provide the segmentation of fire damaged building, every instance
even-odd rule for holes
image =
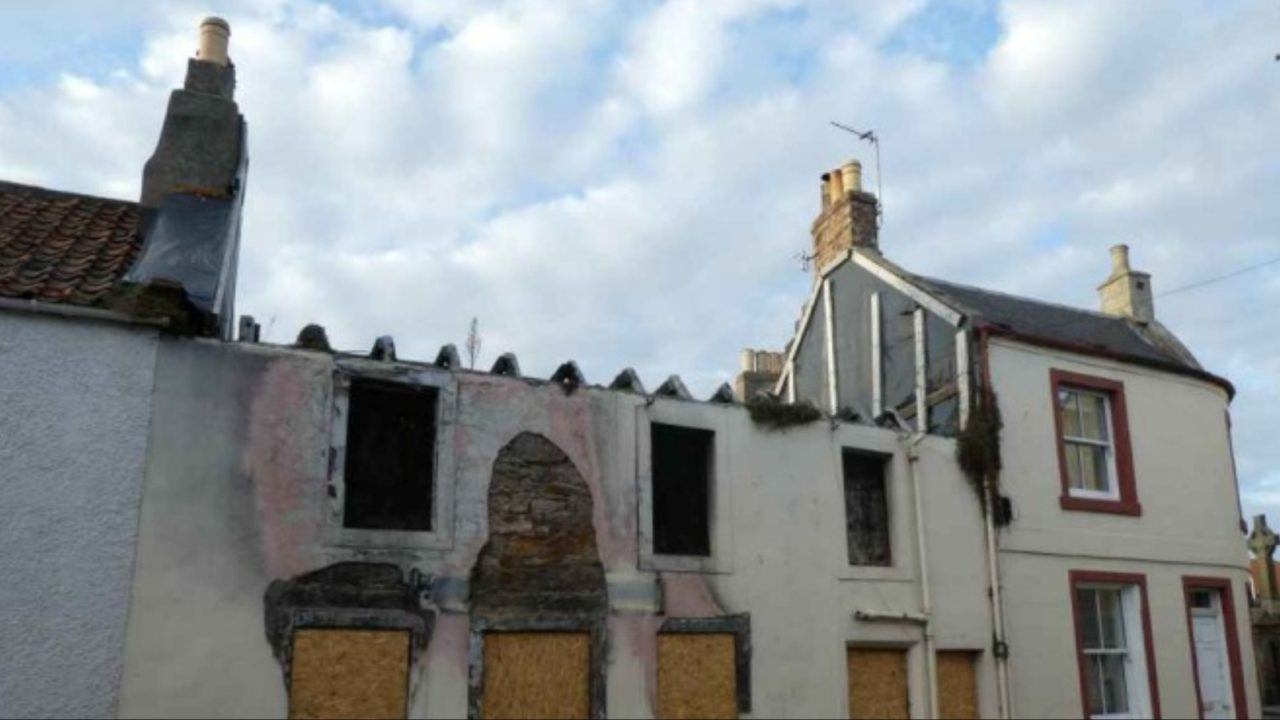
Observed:
[[[568,358],[550,377],[529,377],[509,352],[484,372],[466,368],[451,344],[432,359],[402,359],[387,335],[360,353],[334,351],[320,326],[307,326],[293,344],[267,344],[233,306],[248,157],[225,21],[207,18],[183,88],[175,91],[137,203],[0,183],[0,526],[6,545],[0,556],[0,715],[295,717],[1253,717],[1260,713],[1245,587],[1248,577],[1227,420],[1232,385],[1209,372],[1155,318],[1150,276],[1130,269],[1126,248],[1116,247],[1097,313],[919,277],[890,262],[880,250],[875,197],[863,191],[856,162],[826,174],[814,235],[815,279],[794,336],[783,351],[744,350],[741,376],[702,400],[675,375],[649,390],[632,369],[591,380]]]

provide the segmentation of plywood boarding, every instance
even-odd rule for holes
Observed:
[[[590,637],[588,633],[541,632],[491,632],[484,636],[484,652],[482,711],[485,718],[587,718],[589,713],[589,679]]]
[[[394,631],[318,629],[302,629],[294,633],[290,688],[290,718],[406,718],[410,632]]]
[[[889,648],[864,648],[850,647],[847,652],[847,666],[849,689],[850,717],[856,719],[900,719],[909,717],[907,670],[907,658],[905,649]]]
[[[666,633],[658,635],[658,718],[737,718],[737,703],[735,635],[727,633]]]
[[[942,651],[937,653],[938,690],[940,710],[940,717],[946,720],[966,720],[979,718],[976,676],[976,665],[977,653],[970,651]]]

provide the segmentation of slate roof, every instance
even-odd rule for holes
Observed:
[[[1162,366],[1170,366],[1200,373],[1203,369],[1188,350],[1170,333],[1155,322],[1145,327],[1121,317],[1001,293],[920,276],[912,276],[911,280],[921,288],[967,316],[977,325],[987,325],[1008,333],[1096,351]]]
[[[43,188],[0,181],[0,296],[90,306],[106,294],[131,266],[142,246],[140,227],[142,212],[137,203],[48,190]]]

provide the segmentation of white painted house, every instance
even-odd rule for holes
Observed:
[[[430,362],[400,359],[386,336],[367,354],[335,353],[315,325],[290,346],[260,344],[251,320],[230,340],[247,137],[235,104],[225,22],[209,19],[183,89],[175,92],[139,204],[0,185],[0,527],[9,582],[0,592],[0,716],[295,717],[1252,717],[1260,712],[1247,626],[1244,557],[1226,419],[1231,385],[1205,371],[1153,317],[1149,277],[1130,271],[1122,250],[1103,290],[1105,314],[1081,311],[920,278],[886,261],[876,243],[875,199],[862,192],[856,165],[828,174],[814,240],[819,272],[803,319],[784,357],[749,353],[742,392],[781,369],[774,396],[736,397],[726,384],[706,401],[692,399],[677,375],[648,392],[632,370],[593,386],[569,360],[548,379],[526,377],[508,352],[487,373],[463,369],[451,345]]]
[[[874,198],[860,190],[860,167],[855,162],[824,176],[823,210],[814,226],[817,278],[796,336],[790,344],[777,390],[793,400],[809,400],[835,413],[870,417],[961,440],[977,452],[998,446],[998,459],[968,469],[985,493],[999,629],[991,651],[1002,659],[997,691],[1008,713],[1040,717],[1150,717],[1154,716],[1255,717],[1260,711],[1248,631],[1248,569],[1229,432],[1230,383],[1202,369],[1188,350],[1155,317],[1150,276],[1130,269],[1127,246],[1112,248],[1112,272],[1099,288],[1102,312],[1075,309],[917,276],[884,259],[877,241]]]

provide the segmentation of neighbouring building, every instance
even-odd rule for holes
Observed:
[[[386,335],[366,355],[332,351],[320,326],[307,326],[292,345],[263,344],[248,317],[233,340],[235,280],[248,158],[225,22],[207,19],[183,89],[175,91],[137,204],[0,183],[0,396],[9,412],[0,417],[0,570],[0,714],[148,717],[1015,717],[1254,717],[1260,712],[1245,584],[1248,576],[1226,418],[1232,386],[1204,370],[1154,316],[1149,280],[1117,248],[1098,314],[921,278],[894,266],[879,252],[875,197],[863,192],[856,163],[824,176],[823,209],[813,229],[818,273],[795,337],[783,352],[744,351],[740,376],[696,401],[675,374],[650,392],[630,368],[597,386],[568,360],[548,379],[528,377],[510,352],[485,372],[466,370],[449,344],[432,361],[401,359]]]
[[[1280,589],[1280,570],[1273,558],[1280,539],[1269,527],[1265,515],[1256,515],[1248,540],[1248,546],[1253,555],[1250,566],[1252,586],[1250,614],[1252,625],[1252,634],[1261,699],[1264,706],[1280,706]]]

